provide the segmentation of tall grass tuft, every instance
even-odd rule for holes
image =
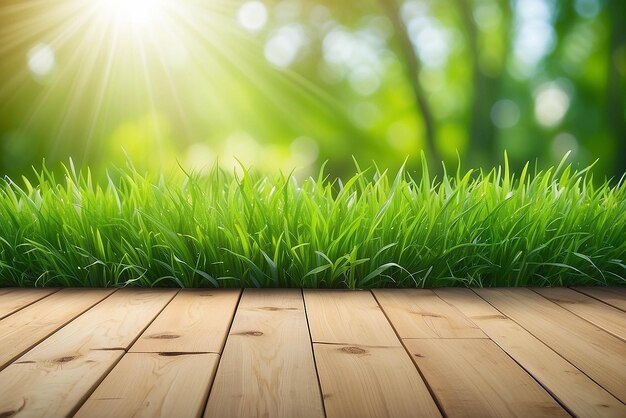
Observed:
[[[322,169],[317,177],[298,182],[291,176],[264,177],[247,171],[238,176],[216,169],[206,176],[182,173],[170,177],[143,175],[131,167],[111,170],[105,183],[95,182],[88,170],[77,171],[70,162],[61,177],[42,167],[33,183],[23,178],[22,186],[7,177],[0,182],[0,286],[117,286],[358,288],[381,287],[621,285],[626,284],[626,188],[623,179],[616,185],[594,185],[589,168],[577,172],[563,163],[557,168],[529,174],[527,165],[518,176],[509,172],[508,163],[489,172],[470,171],[431,180],[425,162],[422,173],[416,177],[401,169],[395,176],[378,170],[359,170],[348,181],[330,180]]]

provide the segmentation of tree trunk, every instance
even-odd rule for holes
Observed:
[[[380,0],[387,16],[392,23],[398,44],[404,60],[404,67],[407,77],[410,82],[415,103],[416,109],[421,115],[424,126],[424,135],[426,146],[426,150],[430,161],[436,163],[432,168],[437,170],[442,160],[437,148],[436,140],[435,127],[433,115],[425,93],[419,81],[419,75],[422,66],[416,54],[412,43],[409,37],[407,28],[400,15],[400,9],[397,0]]]
[[[607,72],[607,112],[606,112],[608,127],[613,133],[617,149],[614,172],[617,181],[626,173],[626,118],[625,111],[626,85],[619,69],[620,64],[619,60],[625,58],[618,55],[626,53],[626,8],[623,1],[613,0],[608,2],[608,12],[611,26],[610,31],[610,43],[608,53]]]
[[[498,158],[495,147],[495,131],[491,119],[491,109],[497,97],[498,78],[486,75],[480,68],[479,30],[473,19],[471,6],[468,0],[457,0],[471,56],[473,84],[472,95],[472,103],[470,107],[469,134],[469,148],[474,156],[486,156],[488,163]]]

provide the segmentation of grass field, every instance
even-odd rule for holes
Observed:
[[[527,166],[519,176],[510,174],[506,164],[488,173],[471,171],[432,179],[426,167],[420,174],[360,170],[345,183],[321,175],[299,182],[287,175],[268,178],[248,172],[238,176],[215,169],[205,177],[185,173],[164,177],[142,175],[132,168],[110,170],[107,183],[95,183],[88,171],[77,172],[70,163],[62,177],[43,168],[34,181],[3,179],[0,185],[0,286],[90,286],[263,287],[325,287],[332,288],[476,286],[626,285],[626,187],[623,180],[613,186],[592,181],[590,168],[578,172],[563,163],[557,168],[531,174]]]

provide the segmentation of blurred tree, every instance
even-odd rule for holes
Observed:
[[[365,164],[374,159],[381,168],[395,168],[410,154],[409,169],[417,168],[419,151],[424,149],[436,170],[440,159],[453,164],[459,151],[464,165],[489,167],[500,162],[503,150],[507,149],[513,166],[519,168],[525,161],[537,159],[540,167],[554,164],[570,149],[576,162],[587,165],[599,157],[598,172],[619,178],[626,170],[626,8],[621,0],[369,0],[353,2],[326,0],[222,0],[209,3],[193,0],[126,1],[122,2],[70,0],[42,2],[3,0],[0,9],[0,174],[25,174],[45,156],[49,161],[73,159],[101,167],[121,159],[120,146],[154,170],[168,165],[165,160],[201,167],[218,160],[227,168],[236,163],[233,156],[264,171],[302,166],[304,174],[314,173],[325,159],[332,174],[347,175],[353,170],[351,155]],[[143,4],[122,21],[109,22],[105,19],[111,5]],[[148,8],[155,3],[165,8],[157,12]],[[115,20],[121,13],[108,16]]]
[[[422,66],[408,34],[408,29],[401,17],[400,8],[396,0],[380,0],[383,8],[386,14],[393,26],[395,35],[400,53],[404,61],[404,68],[407,79],[410,83],[415,102],[416,110],[421,116],[424,126],[424,136],[426,143],[426,152],[432,161],[440,161],[441,157],[437,147],[437,143],[435,135],[435,123],[432,110],[420,81],[419,76]],[[438,164],[432,164],[433,167],[438,167]]]
[[[472,160],[479,165],[483,165],[487,162],[497,160],[500,156],[495,144],[495,127],[491,119],[491,111],[499,96],[502,72],[501,68],[488,74],[482,69],[481,60],[485,53],[481,44],[481,34],[474,15],[474,3],[470,0],[456,0],[458,7],[469,50],[472,69],[472,101],[469,111],[469,148],[472,152]],[[503,30],[505,38],[504,45],[510,45],[510,39],[511,29]],[[506,28],[510,28],[509,13],[505,13],[502,25]],[[476,150],[482,150],[485,155],[481,157]]]
[[[618,151],[616,161],[614,174],[618,179],[626,173],[626,111],[625,107],[626,93],[626,84],[623,80],[626,76],[626,6],[622,0],[609,0],[608,9],[610,20],[610,38],[607,56],[607,84],[606,88],[607,96],[607,124],[617,142]]]

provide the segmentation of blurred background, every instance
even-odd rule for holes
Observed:
[[[432,163],[443,160],[453,169],[460,155],[463,168],[490,167],[501,162],[504,149],[517,169],[528,160],[542,168],[556,163],[570,150],[575,164],[586,165],[599,158],[595,173],[618,179],[626,170],[626,4],[621,0],[237,0],[2,0],[0,7],[0,174],[15,176],[31,173],[31,167],[72,158],[78,164],[88,164],[98,174],[111,164],[123,165],[128,155],[141,170],[165,170],[177,166],[200,171],[217,164],[230,170],[240,162],[266,172],[295,170],[299,176],[315,173],[326,159],[330,173],[341,176],[354,173],[353,155],[363,167],[375,163],[381,168],[398,168],[407,156],[409,168],[417,168],[421,149]]]

